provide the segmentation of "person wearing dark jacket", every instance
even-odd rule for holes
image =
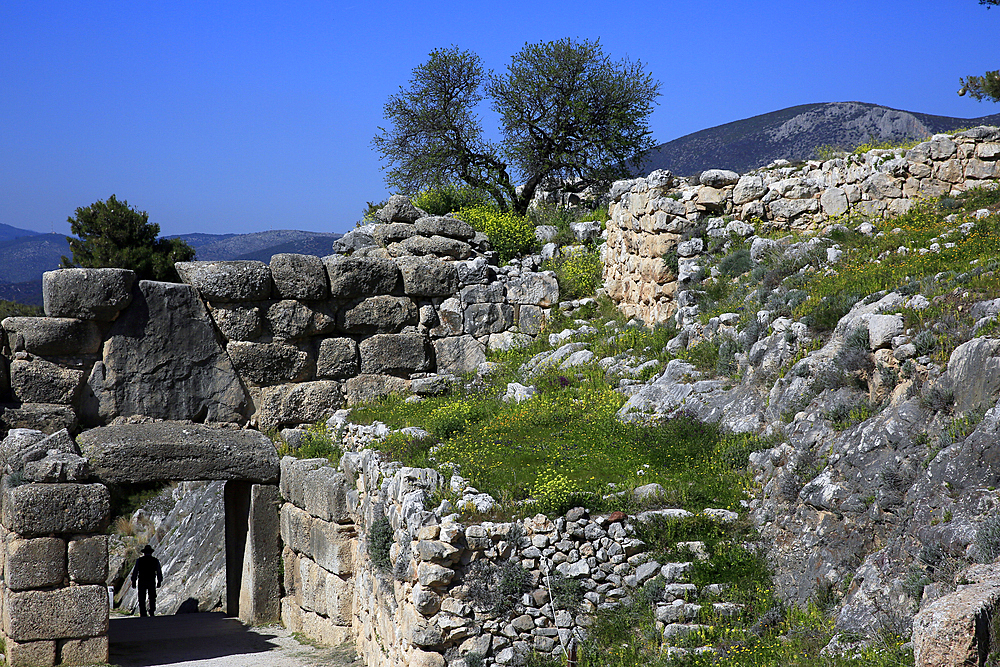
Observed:
[[[155,616],[156,590],[162,583],[163,576],[159,560],[152,556],[153,550],[152,546],[146,545],[142,551],[143,555],[136,562],[131,574],[132,586],[137,588],[140,616],[145,617],[147,614],[146,603],[147,595],[149,602],[149,616]]]

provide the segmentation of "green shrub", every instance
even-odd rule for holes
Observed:
[[[553,270],[556,274],[560,289],[560,299],[570,300],[593,296],[597,288],[602,282],[603,265],[600,259],[599,251],[595,249],[568,253],[564,256],[547,261],[543,267],[547,270]]]
[[[467,208],[482,206],[487,204],[487,197],[482,191],[467,185],[449,184],[420,191],[411,200],[414,205],[431,215],[441,216]]]
[[[502,212],[493,206],[481,205],[461,209],[457,214],[457,217],[470,224],[473,228],[486,234],[489,238],[491,248],[499,254],[501,262],[505,262],[516,256],[530,252],[536,244],[534,225],[524,217],[508,212]]]
[[[531,576],[518,559],[511,559],[502,563],[498,566],[489,560],[483,559],[474,562],[466,574],[464,580],[468,590],[468,600],[475,609],[496,614],[503,614],[513,609],[518,603],[522,594],[531,589]]]
[[[724,257],[720,262],[719,267],[720,272],[729,277],[734,278],[744,274],[752,269],[752,262],[749,250],[744,247]]]
[[[393,530],[387,518],[383,517],[374,522],[369,528],[367,538],[369,556],[374,566],[383,571],[388,570],[391,564],[390,559],[390,550],[393,543]]]
[[[976,548],[976,561],[980,563],[991,563],[998,557],[1000,557],[1000,515],[993,515],[985,518],[979,525],[977,529],[974,543]]]

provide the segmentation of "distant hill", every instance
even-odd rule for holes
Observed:
[[[0,299],[33,305],[42,305],[41,274],[59,267],[62,256],[71,256],[66,236],[58,234],[43,234],[0,224]],[[247,234],[211,234],[197,233],[177,236],[195,247],[197,260],[222,260],[251,259],[269,262],[272,255],[280,253],[297,253],[324,256],[331,253],[333,242],[343,234],[292,230],[274,230]]]
[[[640,173],[647,174],[656,169],[668,169],[678,175],[686,176],[711,168],[723,168],[742,173],[767,164],[777,159],[802,160],[813,158],[817,147],[827,145],[852,148],[873,138],[880,141],[898,141],[928,137],[932,134],[980,125],[1000,125],[1000,114],[968,119],[941,116],[898,110],[874,104],[858,102],[837,102],[800,105],[702,130],[657,146],[646,157]]]

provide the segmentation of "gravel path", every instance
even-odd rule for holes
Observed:
[[[352,665],[359,667],[361,663],[355,660],[353,649],[348,645],[332,648],[318,647],[298,642],[287,629],[278,626],[247,628],[235,619],[219,613],[200,613],[149,618],[129,617],[111,617],[109,630],[110,664],[122,667],[336,667]]]

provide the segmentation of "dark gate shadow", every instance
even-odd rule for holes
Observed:
[[[148,667],[234,655],[267,652],[278,646],[270,641],[275,635],[264,635],[249,631],[241,622],[220,612],[209,612],[147,618],[137,617],[111,617],[109,626],[110,663],[122,667]]]

